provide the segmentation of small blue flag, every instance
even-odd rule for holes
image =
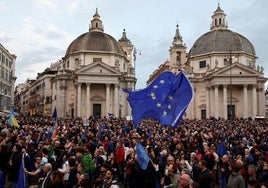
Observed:
[[[4,188],[4,178],[3,173],[0,168],[0,188]]]
[[[24,157],[22,157],[21,165],[20,167],[19,176],[18,180],[17,185],[18,188],[26,188],[26,182],[24,168]]]
[[[55,108],[52,115],[53,121],[53,127],[48,131],[47,138],[55,138],[56,136],[57,131],[58,127],[57,122],[57,111],[56,106]]]
[[[132,114],[134,125],[137,127],[143,118],[151,118],[157,120],[162,124],[168,126],[177,127],[193,97],[193,89],[190,82],[183,72],[181,72],[177,75],[171,72],[163,72],[146,88],[141,90],[135,91],[131,91],[123,90],[130,95],[128,95],[127,99],[132,109]]]
[[[156,183],[155,188],[161,188],[160,182],[156,179]]]
[[[141,169],[146,170],[149,162],[150,160],[150,158],[147,153],[144,149],[142,145],[139,143],[137,143],[136,148],[136,152],[139,164],[141,168]]]
[[[109,118],[110,117],[114,117],[114,114],[112,113],[108,113]]]
[[[54,121],[57,121],[57,111],[56,106],[53,112],[53,115],[52,116]]]
[[[216,152],[220,157],[221,157],[226,154],[228,154],[227,149],[226,149],[224,141],[222,141],[218,146]]]

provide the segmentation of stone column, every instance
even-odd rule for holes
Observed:
[[[219,106],[218,99],[219,101],[218,92],[218,85],[216,85],[214,86],[215,96],[214,94],[215,102],[215,109],[214,107],[215,113],[215,118],[218,119],[219,115],[218,110]]]
[[[243,101],[244,105],[244,109],[243,118],[248,118],[248,102],[247,98],[248,100],[247,86],[249,85],[245,84],[243,86],[243,97],[244,97]]]
[[[80,117],[81,117],[81,83],[78,83],[77,92],[77,116]]]
[[[86,96],[86,113],[87,117],[91,116],[91,109],[90,94],[90,85],[92,84],[88,83],[85,85],[87,85]]]
[[[223,85],[223,118],[225,119],[229,118],[226,116],[228,115],[227,112],[227,85]]]
[[[252,89],[252,118],[254,118],[257,114],[257,97],[256,86],[257,85],[253,84]]]
[[[198,117],[197,113],[196,112],[196,101],[198,100],[192,100],[192,106],[191,107],[193,108],[190,108],[189,113],[188,115],[186,112],[186,118],[192,118],[193,119]],[[198,90],[193,86],[194,93],[198,93],[196,91]]]
[[[119,113],[118,115],[119,111],[119,106],[118,108],[119,104],[119,85],[115,84],[115,90],[114,94],[115,92],[114,99],[114,112],[113,112],[116,118],[117,116],[118,118]]]
[[[110,84],[106,84],[106,115],[107,117],[109,112],[110,114]]]
[[[205,118],[210,118],[211,114],[210,113],[210,87],[206,87],[206,115],[207,117]]]
[[[263,116],[265,116],[265,90],[262,86],[261,88],[259,100],[259,104],[260,104],[259,106],[259,110],[258,115]],[[263,85],[264,87],[264,82]]]

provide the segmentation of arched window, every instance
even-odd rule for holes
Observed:
[[[219,25],[221,25],[221,21],[222,21],[220,17],[219,19]]]

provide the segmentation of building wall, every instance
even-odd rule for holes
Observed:
[[[15,63],[16,57],[15,55],[10,53],[1,43],[0,45],[0,65],[1,63],[0,70],[0,112],[3,113],[9,113],[11,106],[13,109],[14,105],[14,84],[16,79],[15,74]]]

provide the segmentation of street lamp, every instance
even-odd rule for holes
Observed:
[[[0,111],[2,111],[3,110],[2,105],[2,97],[3,99],[2,92],[2,86],[3,88],[2,83],[3,80],[2,79],[3,74],[2,76],[3,70],[2,72],[3,68],[2,65],[2,61],[0,61],[1,64],[0,69],[1,67],[0,72]]]
[[[136,88],[136,64],[137,52],[140,56],[141,55],[141,51],[134,46],[133,54],[134,68],[134,76],[135,80],[134,85],[134,92]]]
[[[229,89],[230,87],[230,110],[229,108],[230,112],[230,118],[232,121],[233,117],[233,113],[232,98],[232,57],[231,48],[230,51],[230,57],[229,61],[230,67],[230,84]]]
[[[231,44],[230,47],[229,57],[230,59],[229,58],[230,74],[230,87],[229,85],[230,91],[230,106],[229,110],[230,114],[230,118],[231,120],[234,119],[235,113],[235,107],[233,106],[232,97],[232,81],[233,83],[232,76],[232,67],[233,59],[234,58],[236,62],[236,60],[235,56],[233,57],[233,53],[235,55],[235,53],[237,53],[238,48],[236,44]],[[234,49],[232,52],[232,48],[234,45]]]

